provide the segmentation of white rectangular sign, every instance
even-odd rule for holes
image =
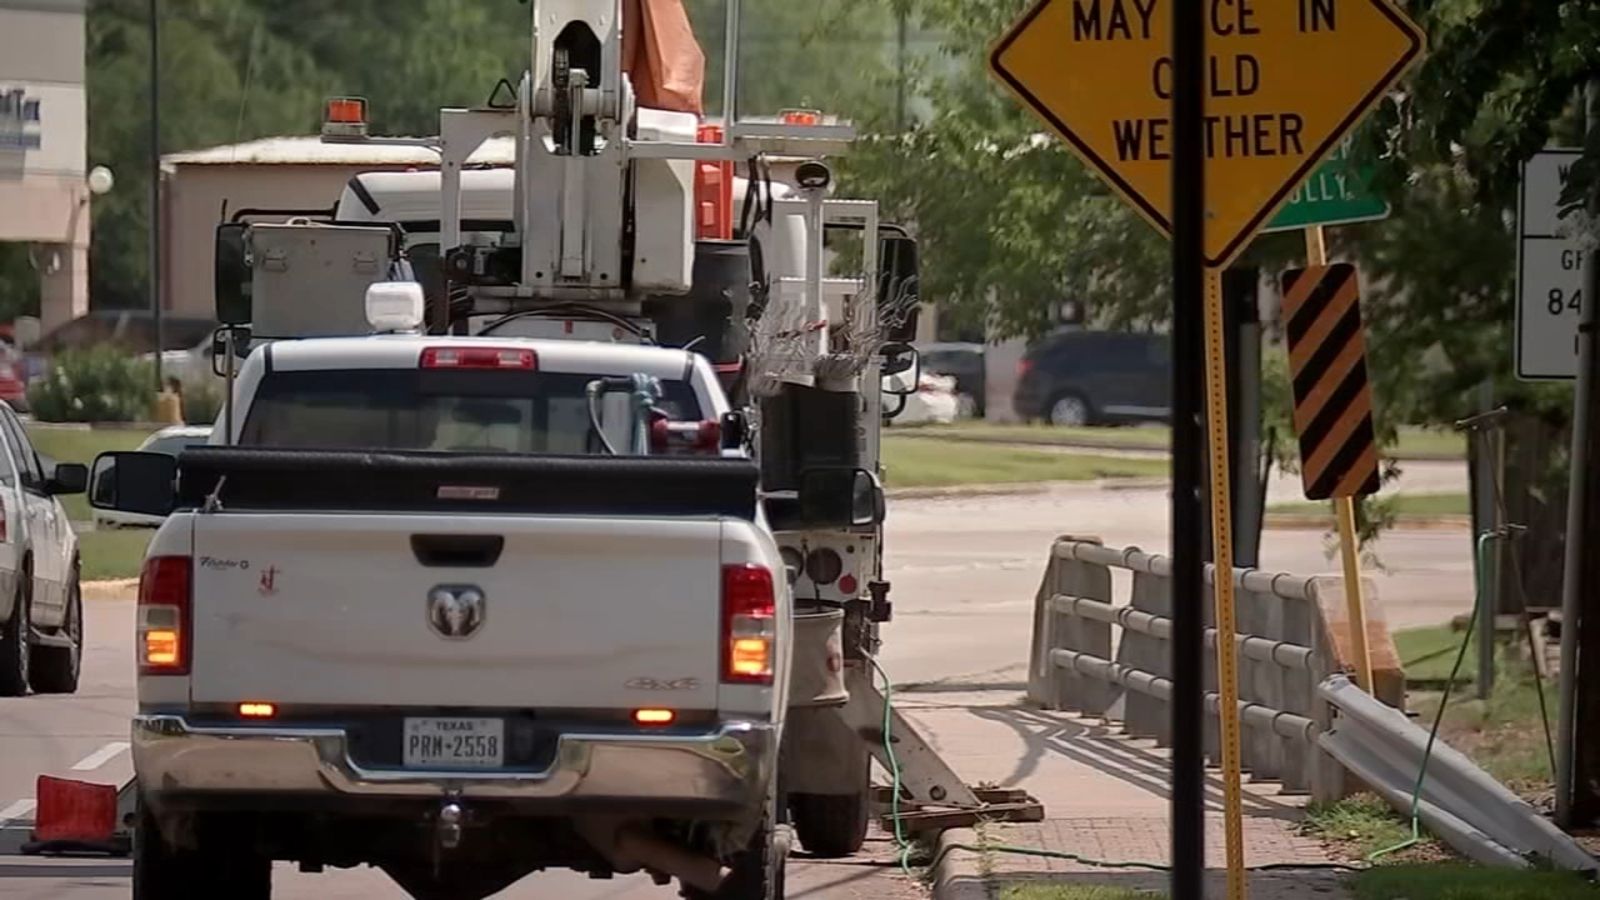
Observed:
[[[1524,164],[1519,206],[1518,287],[1515,346],[1517,376],[1524,380],[1572,379],[1576,377],[1579,316],[1583,301],[1582,249],[1579,242],[1566,236],[1569,226],[1560,219],[1560,198],[1569,170],[1582,154],[1579,150],[1556,149],[1539,152]]]
[[[82,85],[30,84],[0,80],[0,176],[9,180],[17,177],[52,176],[80,179],[85,175],[86,101]]]

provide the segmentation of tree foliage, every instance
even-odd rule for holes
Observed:
[[[1081,303],[1095,319],[1117,324],[1148,325],[1166,320],[1170,297],[1166,243],[1039,126],[1034,117],[994,87],[983,66],[987,47],[1028,4],[1023,0],[928,0],[915,6],[924,26],[942,37],[941,51],[919,70],[915,91],[932,103],[932,114],[900,133],[867,142],[845,165],[847,190],[882,200],[886,216],[914,222],[923,248],[923,292],[965,330],[1002,335],[1035,335],[1051,328],[1062,302]]]

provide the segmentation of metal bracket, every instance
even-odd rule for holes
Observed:
[[[876,794],[877,805],[883,810],[882,823],[886,831],[892,830],[897,821],[903,831],[912,835],[954,828],[975,826],[979,821],[1023,822],[1039,822],[1045,819],[1043,804],[1021,789],[999,789],[977,788],[972,790],[982,805],[977,809],[960,809],[900,800],[898,815],[891,812],[894,806],[891,788],[879,788]]]
[[[888,744],[893,747],[894,759],[889,759],[883,728],[885,717],[885,699],[877,687],[864,679],[852,679],[849,702],[835,711],[857,736],[866,742],[873,756],[885,769],[898,767],[903,793],[915,802],[976,809],[981,803],[974,793],[939,756],[898,710],[891,710]]]

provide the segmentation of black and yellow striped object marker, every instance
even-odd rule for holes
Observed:
[[[1379,489],[1379,470],[1356,268],[1346,263],[1289,270],[1283,277],[1283,299],[1294,400],[1294,422],[1300,443],[1303,483],[1306,497],[1312,501],[1373,494]]]
[[[1288,271],[1283,278],[1283,318],[1286,323],[1294,398],[1294,424],[1300,440],[1303,484],[1308,499],[1332,499],[1338,529],[1348,615],[1348,632],[1358,686],[1371,693],[1374,687],[1355,521],[1355,499],[1378,491],[1380,480],[1370,385],[1365,358],[1364,334],[1359,305],[1359,277],[1354,265],[1327,265],[1323,228],[1314,227],[1306,231],[1308,268]]]

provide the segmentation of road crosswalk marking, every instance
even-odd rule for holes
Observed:
[[[36,806],[36,801],[30,798],[19,800],[0,810],[0,828],[4,828],[12,822],[26,817],[32,813]]]
[[[72,766],[72,771],[92,771],[99,768],[129,749],[129,742],[110,742]]]

